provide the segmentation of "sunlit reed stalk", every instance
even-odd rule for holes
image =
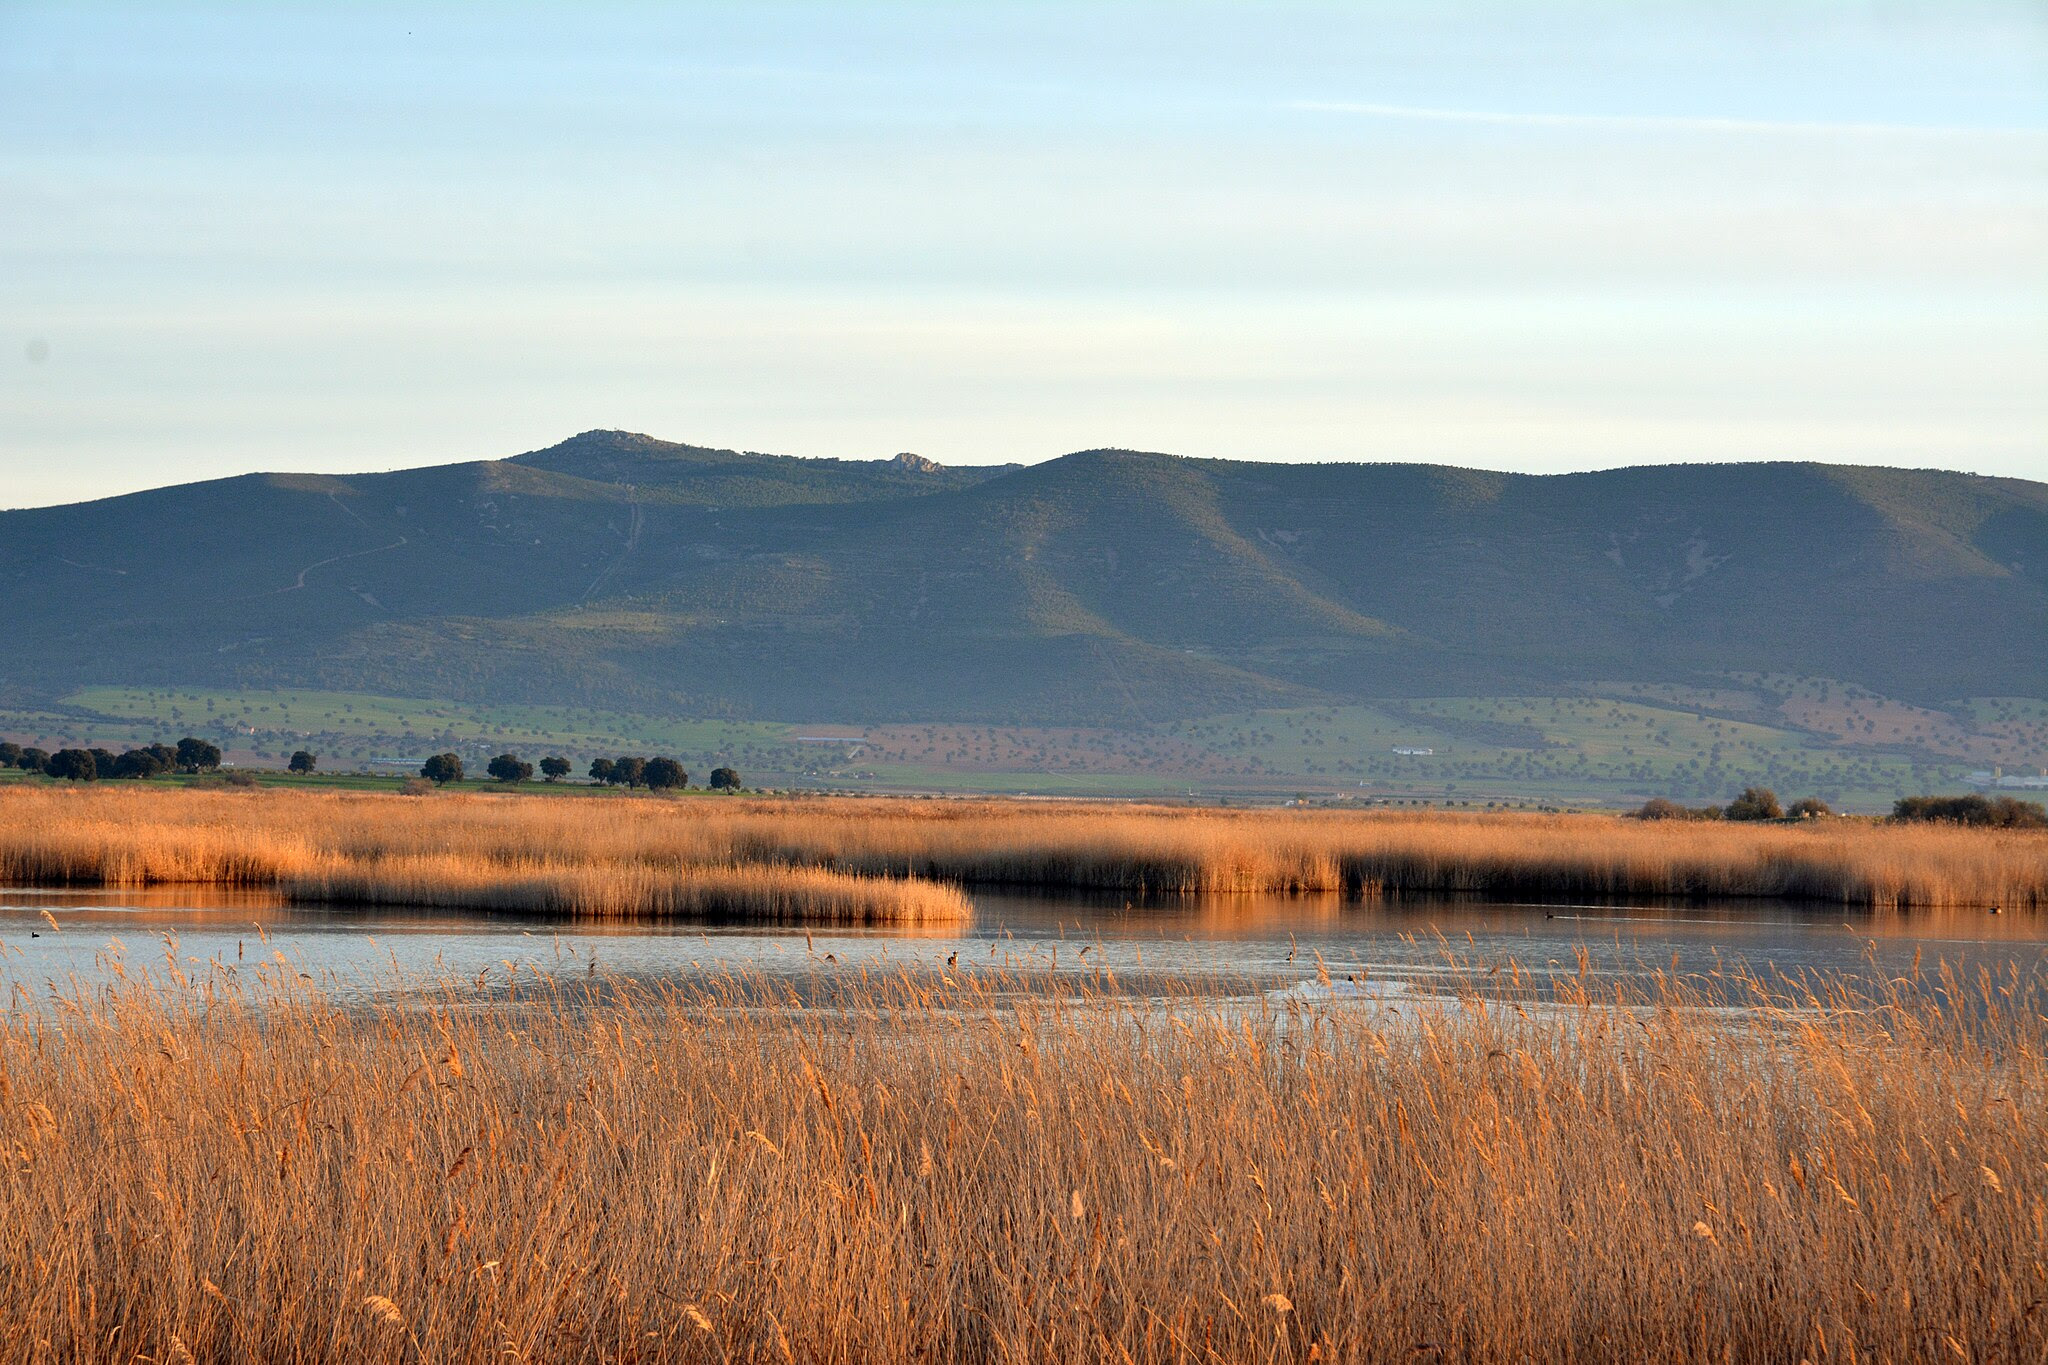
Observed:
[[[129,963],[112,989],[38,1001],[0,1020],[0,1360],[971,1360],[2040,1360],[2048,1349],[2048,1085],[2042,973],[1940,970],[1886,984],[1661,978],[1640,991],[1450,960],[1447,994],[1388,1006],[1234,1003],[1169,980],[1129,998],[1110,983],[979,964],[851,978],[725,974],[657,987],[584,976],[533,983],[484,1010],[425,980],[375,1011],[331,1003],[289,968],[195,967],[172,951],[152,977]]]

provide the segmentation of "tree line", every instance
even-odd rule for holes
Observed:
[[[1809,819],[1833,815],[1828,803],[1818,797],[1806,797],[1793,802],[1789,808],[1783,805],[1775,792],[1767,787],[1750,787],[1725,805],[1688,807],[1665,797],[1652,798],[1631,814],[1636,818],[1646,820],[1710,820],[1759,821],[1789,818]]]
[[[681,763],[672,757],[623,756],[615,758],[598,757],[591,762],[586,773],[594,784],[661,791],[687,787],[690,776]],[[514,786],[533,779],[537,765],[507,751],[489,760],[485,770],[493,780]],[[442,785],[465,780],[465,767],[460,755],[449,752],[430,756],[420,767],[420,777]],[[556,783],[569,776],[574,768],[567,758],[550,754],[539,761],[538,770],[545,782]],[[722,766],[712,770],[707,784],[712,790],[737,791],[744,785],[736,769]]]
[[[189,735],[174,745],[158,742],[117,753],[104,748],[62,748],[53,753],[40,748],[0,740],[0,768],[14,768],[63,780],[144,779],[171,773],[197,774],[218,771],[224,762],[220,747]],[[686,787],[690,776],[681,763],[672,757],[625,756],[592,760],[587,773],[593,783],[659,791]],[[545,756],[537,765],[509,752],[492,758],[485,769],[491,778],[513,786],[533,779],[537,771],[547,783],[555,783],[571,776],[572,762],[559,755]],[[461,756],[450,752],[431,756],[420,766],[420,776],[438,784],[464,781],[465,769]],[[712,790],[737,791],[744,786],[739,772],[722,765],[711,771],[707,784]],[[302,776],[317,772],[318,755],[302,749],[291,754],[287,771]]]
[[[223,754],[215,744],[187,736],[173,745],[158,742],[118,753],[102,748],[63,748],[52,753],[36,747],[25,747],[12,742],[0,742],[0,765],[65,780],[142,779],[173,772],[196,774],[220,769]]]
[[[1894,818],[1903,821],[1935,821],[1985,827],[2016,829],[2048,829],[2048,808],[2038,802],[2029,802],[2006,796],[1991,798],[1977,794],[1950,797],[1922,796],[1902,798],[1894,806]]]
[[[1896,800],[1891,817],[1899,822],[1937,822],[2007,829],[2048,829],[2048,809],[2039,803],[2002,796],[1995,798],[1972,794],[1959,796],[1909,796]],[[1643,820],[1765,820],[1824,817],[1833,813],[1827,803],[1816,797],[1806,797],[1785,808],[1770,788],[1751,787],[1725,806],[1688,807],[1666,798],[1653,798],[1631,814]]]

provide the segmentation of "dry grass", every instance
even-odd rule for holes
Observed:
[[[408,798],[290,793],[221,793],[103,789],[0,792],[0,884],[133,886],[176,884],[274,888],[292,901],[338,904],[432,906],[603,918],[727,917],[756,921],[868,924],[957,923],[970,917],[971,905],[957,889],[916,878],[877,876],[740,857],[694,835],[667,802],[606,802],[598,813],[574,810],[576,803],[492,798]]]
[[[529,908],[591,915],[700,913],[942,923],[969,913],[952,884],[1110,890],[1133,894],[1300,891],[1374,895],[1415,892],[1569,896],[1782,897],[1882,909],[1946,906],[2048,908],[2048,834],[1832,819],[1797,826],[1635,821],[1589,816],[1248,812],[1005,802],[557,800],[441,795],[421,800],[378,795],[37,788],[0,791],[0,883],[135,885],[170,882],[277,887],[294,898]]]
[[[1947,906],[2048,907],[2048,835],[1837,819],[1798,825],[1643,822],[1604,816],[1397,814],[1290,811],[1230,811],[988,803],[886,803],[851,801],[789,810],[759,802],[726,818],[732,842],[755,857],[968,883],[1113,890],[1136,893],[1336,892],[1365,895],[1458,892],[1484,895],[1641,896],[1802,899],[1881,909]]]
[[[1554,1000],[1514,972],[1467,973],[1465,994],[1386,1009],[1235,1006],[1167,987],[1164,1007],[1085,985],[983,971],[832,982],[726,978],[659,990],[597,980],[475,1010],[454,995],[370,1014],[326,1003],[287,969],[182,977],[173,951],[168,976],[0,1020],[0,1360],[400,1361],[1447,1360],[2039,1361],[2048,1350],[2048,983],[2037,973],[1895,983],[1874,996],[1729,983],[1754,1009],[1712,1013],[1676,981],[1621,1009],[1567,980]]]

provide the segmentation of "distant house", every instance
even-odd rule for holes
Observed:
[[[2042,772],[2035,775],[2007,774],[2000,767],[1987,771],[1970,772],[1966,780],[1972,785],[1989,788],[2015,790],[2048,790],[2048,772]]]
[[[1397,755],[1412,756],[1432,756],[1434,752],[1433,747],[1399,746],[1394,746],[1392,752]]]

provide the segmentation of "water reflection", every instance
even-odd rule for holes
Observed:
[[[1915,960],[2033,968],[2048,964],[2048,917],[1969,910],[1874,914],[1776,902],[1736,904],[1508,904],[1446,898],[1375,902],[1334,896],[1185,898],[1138,904],[1119,898],[977,894],[974,922],[965,927],[857,930],[705,923],[632,924],[537,920],[529,916],[288,906],[266,893],[207,889],[0,891],[0,986],[17,1002],[105,980],[116,970],[282,965],[342,992],[377,994],[402,978],[449,977],[489,991],[521,977],[608,974],[655,980],[730,970],[790,979],[879,970],[949,971],[982,966],[1086,976],[1134,990],[1177,978],[1205,979],[1249,990],[1371,994],[1420,989],[1465,972],[1458,964],[1518,962],[1525,970],[1614,982],[1664,971],[1705,977],[1744,968],[1765,974],[1841,973],[1869,978],[1907,973]]]

